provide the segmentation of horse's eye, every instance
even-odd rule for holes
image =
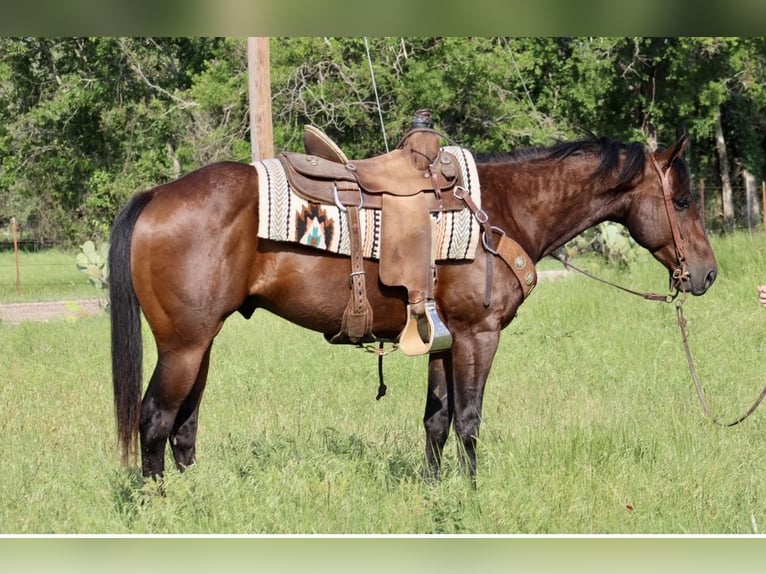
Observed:
[[[677,209],[682,210],[688,209],[690,206],[690,202],[689,198],[682,198],[674,200],[674,204]]]

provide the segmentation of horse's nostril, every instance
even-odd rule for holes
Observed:
[[[715,280],[717,275],[717,271],[715,269],[711,269],[706,276],[705,287],[707,289],[712,285]]]

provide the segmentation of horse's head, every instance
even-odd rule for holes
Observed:
[[[653,153],[648,152],[642,180],[628,195],[631,201],[625,223],[634,239],[653,254],[670,272],[671,287],[697,295],[703,295],[714,281],[717,273],[717,264],[692,195],[688,168],[682,156],[689,140],[684,136],[673,147]]]

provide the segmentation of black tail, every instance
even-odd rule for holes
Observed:
[[[143,356],[140,307],[132,284],[130,260],[132,234],[138,217],[153,195],[147,192],[134,196],[118,215],[112,227],[108,260],[110,307],[113,388],[118,440],[122,453],[122,461],[125,466],[137,460],[137,450],[141,405]]]

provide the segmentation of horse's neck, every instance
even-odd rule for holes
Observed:
[[[582,169],[570,168],[571,161],[565,160],[544,168],[530,163],[499,165],[479,165],[479,176],[483,192],[482,197],[483,206],[490,216],[490,223],[499,227],[520,243],[530,256],[538,260],[551,253],[588,228],[607,219],[619,218],[619,214],[612,212],[617,205],[609,200],[610,192],[606,186],[587,180]]]

